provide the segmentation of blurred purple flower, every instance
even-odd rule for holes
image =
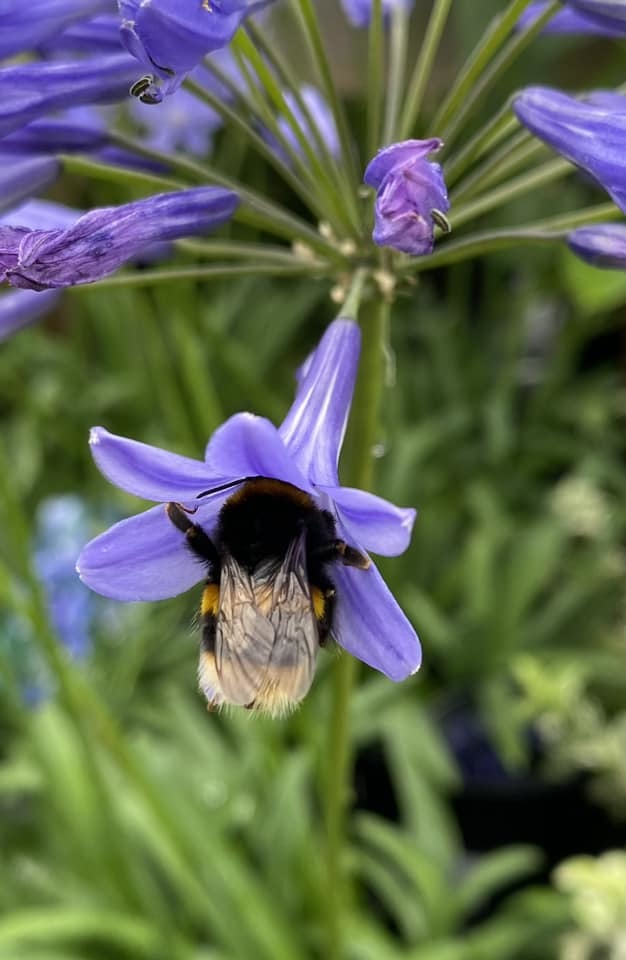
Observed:
[[[568,245],[573,252],[587,263],[599,268],[609,268],[626,270],[626,224],[620,223],[608,223],[579,228],[568,234],[567,241]]]
[[[301,372],[294,403],[278,430],[266,419],[245,412],[232,416],[217,430],[207,445],[204,461],[198,461],[108,433],[99,426],[91,431],[90,444],[97,466],[111,482],[141,498],[157,501],[159,505],[121,522],[90,542],[82,551],[77,568],[83,581],[95,591],[118,600],[157,600],[183,593],[206,576],[186,545],[184,536],[170,521],[163,506],[173,500],[194,509],[193,520],[212,535],[220,509],[234,490],[222,490],[198,499],[200,493],[220,485],[252,477],[274,478],[307,492],[321,509],[330,510],[335,518],[338,536],[360,548],[388,556],[400,555],[408,546],[416,511],[397,507],[369,493],[339,486],[337,465],[356,379],[360,342],[359,328],[353,321],[340,319],[331,324]],[[335,638],[348,651],[396,681],[404,678],[419,668],[420,650],[417,636],[373,564],[366,570],[337,564],[332,568],[336,591]]]
[[[332,112],[319,91],[311,85],[305,84],[300,89],[300,94],[319,134],[332,156],[337,158],[340,153],[340,141]],[[293,93],[287,90],[284,94],[286,102],[303,134],[314,146],[315,142],[307,118],[301,109]],[[278,125],[283,135],[295,152],[300,156],[303,152],[297,137],[286,117],[281,117],[278,121]]]
[[[564,0],[568,5],[584,14],[603,17],[626,26],[626,0]]]
[[[29,290],[15,290],[0,295],[0,343],[20,330],[40,320],[58,304],[61,296],[61,291],[51,290],[40,292]]]
[[[136,67],[132,58],[123,52],[116,55],[97,57],[66,62],[36,62],[0,68],[0,138],[50,112],[84,104],[107,103],[122,100],[127,96],[129,86],[136,75]]]
[[[73,22],[112,10],[114,5],[112,0],[31,0],[27,3],[22,0],[4,0],[0,6],[0,59],[25,51],[31,50],[62,31]]]
[[[208,53],[224,47],[230,42],[243,19],[269,4],[273,0],[203,0],[194,4],[174,3],[169,0],[119,0],[122,42],[127,49],[148,70],[148,77],[134,85],[133,92],[147,103],[158,103],[178,88],[186,76]]]
[[[522,91],[513,101],[513,109],[518,118],[532,133],[570,161],[595,178],[622,210],[626,212],[626,110],[620,111],[593,103],[580,101],[557,90],[545,87],[531,87]]]
[[[347,17],[353,26],[359,28],[365,27],[369,25],[372,16],[373,8],[373,0],[341,0],[342,6]],[[394,8],[399,8],[409,11],[413,6],[415,0],[382,0],[382,10],[385,17],[389,16]]]
[[[0,215],[0,225],[19,226],[34,230],[48,231],[60,228],[64,229],[73,225],[83,212],[52,201],[35,199],[31,199],[12,209],[8,212]]]
[[[7,281],[14,286],[36,290],[93,282],[109,274],[156,242],[168,241],[214,229],[231,217],[239,201],[236,195],[229,191],[214,187],[203,187],[166,194],[161,194],[115,207],[96,209],[84,214],[69,229],[35,230],[14,226],[0,226],[0,282]]]
[[[604,110],[619,113],[626,113],[626,95],[615,91],[607,90],[596,90],[584,95],[584,99],[586,103],[590,104]]]
[[[440,165],[426,159],[427,155],[436,151],[443,145],[441,140],[433,138],[428,140],[408,140],[394,144],[379,151],[365,170],[364,182],[376,188],[374,243],[380,246],[389,246],[409,254],[422,255],[431,253],[434,245],[434,225],[440,218],[443,223],[449,204],[446,187]]]
[[[61,52],[78,52],[83,54],[110,53],[120,52],[122,48],[120,34],[119,16],[115,13],[77,22],[67,27],[62,33],[56,34],[44,43],[39,45],[39,49],[47,55],[55,55]]]
[[[10,209],[18,205],[25,199],[50,186],[56,179],[59,174],[59,165],[55,158],[44,156],[27,156],[17,152],[5,154],[0,151],[0,212]]]
[[[567,7],[555,14],[543,28],[543,33],[580,34],[619,37],[626,35],[626,23],[621,24],[617,21],[604,16],[590,14]],[[530,4],[521,16],[517,24],[517,29],[522,29],[531,25],[550,5],[550,0],[541,0]]]

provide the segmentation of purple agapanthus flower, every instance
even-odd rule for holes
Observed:
[[[0,282],[5,281],[16,287],[39,290],[92,282],[109,274],[154,243],[172,240],[214,229],[231,217],[239,201],[236,195],[229,191],[214,187],[203,187],[154,196],[119,206],[92,210],[82,216],[68,229],[35,230],[17,226],[0,226]]]
[[[626,110],[620,111],[588,102],[582,102],[559,91],[545,87],[531,87],[522,91],[513,101],[513,108],[519,120],[536,136],[576,165],[595,178],[622,210],[626,211]]]
[[[62,295],[60,291],[50,290],[39,292],[28,290],[15,290],[0,295],[0,343],[20,330],[37,322],[57,306]]]
[[[333,114],[320,92],[313,85],[305,84],[300,89],[300,94],[309,112],[317,130],[321,138],[326,145],[332,157],[338,157],[341,149],[339,138]],[[307,118],[301,109],[294,95],[290,90],[284,93],[287,104],[300,128],[307,139],[311,140],[313,135]],[[278,125],[283,135],[293,149],[298,155],[302,155],[302,149],[297,137],[286,117],[281,117],[278,121]]]
[[[147,103],[157,103],[177,89],[187,75],[209,53],[224,47],[230,42],[243,19],[269,4],[273,0],[200,0],[196,3],[173,3],[169,0],[119,0],[122,42],[129,52],[147,68],[150,82],[135,86],[134,92]]]
[[[373,10],[373,0],[341,0],[344,11],[347,17],[353,26],[360,28],[367,26],[370,22]],[[415,0],[382,0],[382,11],[386,18],[390,15],[394,8],[399,8],[409,11],[413,6]]]
[[[433,138],[428,140],[409,140],[397,143],[380,150],[365,170],[364,182],[376,188],[374,242],[380,246],[389,246],[409,254],[420,255],[431,253],[434,245],[434,227],[437,222],[446,223],[444,214],[449,210],[447,191],[440,165],[425,158],[443,145],[441,140]]]
[[[173,501],[194,510],[193,519],[209,536],[214,532],[223,503],[233,494],[233,487],[198,498],[199,494],[219,486],[252,477],[266,477],[288,483],[309,494],[320,508],[331,511],[336,521],[337,535],[357,548],[388,556],[400,555],[408,546],[416,511],[397,507],[371,493],[339,486],[338,461],[356,378],[360,345],[359,327],[351,320],[340,319],[332,323],[301,372],[294,402],[279,429],[266,419],[245,412],[232,416],[217,430],[208,443],[204,461],[198,461],[114,435],[99,427],[92,429],[90,444],[98,468],[113,484],[139,497],[158,502],[157,506],[114,526],[87,545],[78,560],[78,573],[88,586],[106,596],[123,601],[164,599],[182,593],[206,577],[205,571],[185,544],[185,537],[166,514],[166,503]],[[335,563],[331,573],[337,591],[333,633],[339,644],[357,657],[397,682],[419,669],[420,649],[416,634],[386,586],[374,564],[363,570]]]
[[[66,62],[36,62],[0,68],[0,138],[51,112],[90,103],[109,103],[123,100],[128,94],[128,87],[136,76],[136,65],[128,54],[123,52],[115,55],[95,57]]]
[[[74,23],[39,46],[40,51],[47,55],[55,55],[62,52],[77,52],[83,54],[95,54],[120,52],[121,44],[119,28],[119,16],[115,13],[84,20]]]
[[[3,154],[0,150],[0,213],[16,206],[24,200],[51,185],[59,175],[59,164],[53,157],[41,156],[26,156],[18,152]]]
[[[626,25],[626,0],[564,0],[568,5],[583,13],[595,16],[605,17],[610,20]]]
[[[568,234],[567,241],[568,245],[575,254],[588,263],[596,267],[626,270],[626,224],[620,223],[608,223],[578,228]]]
[[[568,7],[557,11],[543,28],[544,33],[596,35],[611,37],[621,37],[626,35],[626,24],[607,17],[581,11]],[[517,25],[518,29],[530,26],[539,18],[550,5],[550,0],[539,0],[529,5],[520,18]]]
[[[110,11],[113,6],[112,0],[31,0],[27,4],[21,0],[4,0],[0,6],[0,59],[34,48],[62,31],[67,26],[78,20]]]

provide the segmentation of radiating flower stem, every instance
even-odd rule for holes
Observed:
[[[345,918],[349,912],[350,886],[345,860],[346,823],[349,808],[352,771],[352,753],[349,711],[357,664],[352,657],[345,655],[338,658],[333,668],[332,705],[328,728],[329,732],[324,782],[325,790],[326,851],[328,894],[327,911],[327,960],[341,960],[345,955]],[[377,438],[384,377],[384,348],[389,305],[380,299],[370,300],[358,308],[365,274],[361,269],[355,276],[352,288],[341,312],[341,316],[358,316],[362,335],[362,346],[358,378],[350,421],[350,452],[347,477],[349,484],[371,490],[373,475],[372,451]]]
[[[319,266],[303,260],[299,262],[294,258],[294,264],[261,262],[215,264],[210,266],[196,266],[172,268],[151,271],[143,270],[135,272],[121,273],[93,283],[74,286],[68,289],[79,291],[87,287],[100,289],[129,286],[136,287],[147,286],[175,281],[201,280],[224,277],[249,276],[261,275],[268,276],[297,276],[319,272]]]
[[[525,173],[505,183],[501,186],[476,199],[458,207],[455,211],[452,220],[453,227],[455,228],[482,215],[487,212],[531,191],[538,187],[554,181],[573,171],[573,165],[565,160],[558,158],[549,161],[529,173]]]
[[[495,146],[515,132],[519,127],[519,121],[511,112],[511,106],[508,100],[464,145],[460,150],[456,150],[450,160],[444,159],[444,169],[447,183],[449,187],[458,180],[463,172],[485,153],[489,154]],[[446,159],[448,152],[445,143],[441,153]]]
[[[367,89],[367,157],[372,157],[382,145],[381,136],[382,107],[384,87],[384,28],[383,23],[382,0],[373,0],[368,36]]]
[[[470,114],[489,90],[529,45],[540,32],[544,26],[556,13],[560,6],[559,0],[553,0],[539,16],[536,20],[517,32],[501,49],[473,85],[470,92],[458,106],[452,119],[441,131],[441,136],[449,143],[453,140]]]
[[[451,193],[451,202],[458,203],[472,197],[496,183],[500,182],[520,167],[528,169],[528,162],[541,155],[548,156],[548,151],[544,144],[534,138],[526,131],[519,131],[517,135],[499,149],[494,151],[491,156],[472,173],[461,182]]]
[[[503,42],[514,27],[522,13],[529,4],[531,0],[512,0],[504,12],[495,17],[461,70],[452,88],[433,121],[432,128],[439,136],[463,105],[483,70],[500,50]]]
[[[419,54],[408,86],[400,123],[399,139],[404,140],[411,136],[417,118],[419,114],[425,89],[429,80],[434,62],[451,5],[452,0],[435,0]]]
[[[385,101],[385,113],[383,131],[383,145],[387,145],[399,139],[396,135],[398,116],[404,91],[404,85],[409,27],[409,18],[407,12],[401,4],[393,7],[391,17],[391,30],[388,63],[388,80]]]

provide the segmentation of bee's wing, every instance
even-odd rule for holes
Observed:
[[[299,701],[308,691],[313,678],[319,636],[307,579],[303,534],[294,541],[282,562],[265,564],[251,575],[230,556],[224,559],[221,572],[220,607],[216,627],[215,662],[220,685],[226,700],[232,704],[249,705],[256,700],[259,705],[278,710],[287,703]]]

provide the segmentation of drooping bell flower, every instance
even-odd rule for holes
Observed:
[[[356,378],[360,345],[359,327],[352,320],[338,319],[330,325],[318,346],[302,369],[294,402],[278,429],[267,419],[244,412],[231,417],[211,436],[202,462],[115,435],[100,427],[93,428],[89,443],[98,468],[116,486],[157,505],[110,528],[85,547],[76,566],[84,583],[103,595],[123,601],[153,601],[180,594],[206,578],[206,568],[189,547],[188,538],[170,518],[171,505],[187,513],[202,537],[214,537],[223,506],[248,477],[281,482],[331,517],[338,537],[356,549],[393,557],[405,551],[409,543],[416,511],[400,508],[367,492],[339,485],[338,462]],[[328,570],[334,586],[333,636],[347,651],[398,682],[417,670],[421,661],[417,636],[372,562],[356,567],[334,561]],[[258,616],[256,676],[265,663],[264,643],[270,626]],[[201,684],[210,702],[234,702],[210,681],[201,670]]]
[[[408,140],[394,144],[379,151],[366,169],[364,176],[365,183],[376,188],[374,242],[380,246],[389,246],[406,253],[419,256],[431,253],[434,245],[434,225],[441,225],[449,230],[445,214],[450,208],[441,166],[427,159],[428,155],[439,150],[443,142],[436,138],[427,140]]]
[[[570,232],[567,238],[568,247],[579,257],[594,267],[626,270],[626,223],[607,223],[582,227]]]

